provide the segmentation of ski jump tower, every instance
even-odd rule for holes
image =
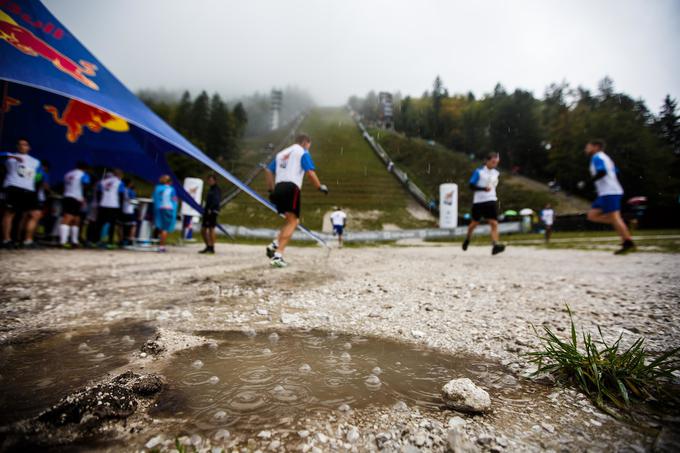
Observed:
[[[282,102],[283,92],[280,90],[272,89],[271,93],[270,110],[270,126],[271,130],[277,130],[280,126],[280,117]]]

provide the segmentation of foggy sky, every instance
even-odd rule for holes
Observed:
[[[417,96],[430,89],[435,75],[440,74],[451,94],[472,91],[478,96],[492,91],[498,81],[509,90],[524,88],[541,97],[547,84],[564,80],[596,90],[598,81],[606,75],[614,79],[616,89],[645,100],[652,111],[657,112],[666,93],[680,98],[680,0],[631,1],[529,0],[502,1],[372,0],[135,0],[102,1],[94,0],[43,0],[47,7],[116,75],[132,89],[156,88],[218,91],[228,97],[268,91],[274,86],[296,85],[309,91],[321,105],[341,105],[352,94],[363,95],[370,89],[396,91]]]

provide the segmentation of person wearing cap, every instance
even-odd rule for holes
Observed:
[[[274,267],[285,267],[289,264],[283,259],[283,254],[286,247],[299,223],[301,203],[301,189],[305,174],[316,188],[324,194],[328,194],[328,187],[321,183],[315,171],[315,166],[309,152],[311,144],[311,138],[306,134],[301,134],[296,137],[295,143],[277,154],[275,158],[265,170],[268,190],[270,194],[270,199],[276,207],[278,213],[284,216],[285,224],[279,232],[277,237],[266,249],[266,255],[271,259],[270,264]]]
[[[168,233],[173,232],[175,228],[178,202],[178,199],[170,177],[169,175],[162,175],[159,179],[159,183],[156,187],[153,194],[154,212],[154,223],[159,232],[159,252],[166,252],[166,245]]]

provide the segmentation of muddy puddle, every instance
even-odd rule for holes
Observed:
[[[155,332],[154,328],[138,322],[127,322],[109,326],[88,328],[58,332],[45,332],[7,344],[0,346],[0,413],[0,427],[21,419],[35,416],[73,391],[102,376],[108,372],[126,364],[130,353],[140,348]]]
[[[212,339],[208,345],[178,352],[162,373],[169,383],[152,412],[153,417],[171,417],[185,420],[179,429],[184,432],[212,435],[222,429],[247,432],[264,429],[287,429],[295,418],[320,413],[341,413],[369,407],[386,407],[402,401],[410,406],[427,410],[442,408],[440,392],[443,385],[453,378],[468,377],[489,391],[493,400],[520,408],[539,388],[519,383],[503,366],[469,355],[449,355],[383,339],[360,337],[315,331],[304,332],[256,333],[252,332],[238,332],[200,333]]]

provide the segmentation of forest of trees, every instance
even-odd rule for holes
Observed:
[[[407,136],[434,140],[452,149],[479,158],[491,150],[501,153],[502,167],[545,182],[554,181],[569,192],[588,197],[592,197],[592,185],[582,183],[588,180],[588,161],[583,151],[584,145],[590,138],[603,138],[607,143],[607,152],[615,161],[627,196],[648,196],[650,224],[678,224],[680,217],[680,121],[677,108],[677,101],[667,96],[658,114],[651,112],[644,103],[616,90],[611,78],[602,79],[595,93],[582,87],[573,88],[566,83],[549,85],[542,98],[536,98],[531,92],[519,89],[509,94],[499,83],[492,92],[478,99],[472,93],[451,96],[438,76],[431,89],[418,98],[394,94],[394,128]],[[377,94],[371,91],[365,98],[351,97],[348,104],[369,122],[380,120],[380,108]]]
[[[188,91],[184,92],[179,100],[170,94],[143,91],[137,94],[147,106],[201,150],[218,162],[224,162],[238,157],[239,140],[243,137],[248,120],[248,116],[242,103],[237,103],[230,109],[217,93],[209,96],[207,92],[203,91],[193,99]]]

